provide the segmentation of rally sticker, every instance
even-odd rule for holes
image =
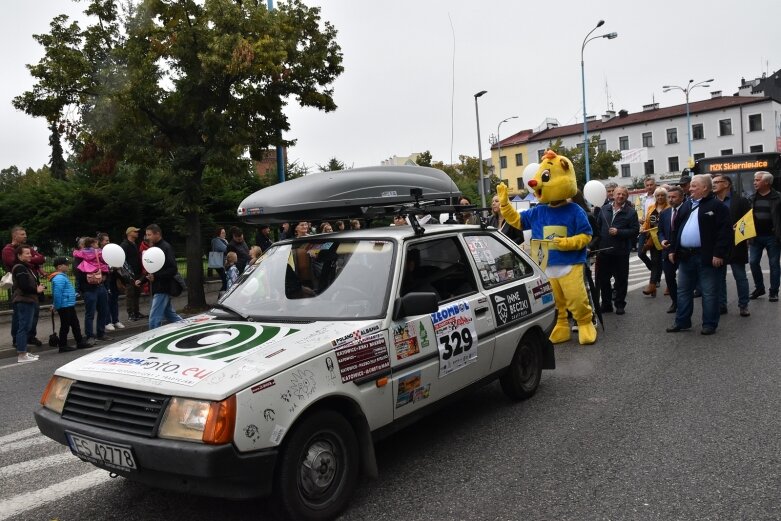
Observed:
[[[335,351],[342,383],[346,383],[378,372],[390,368],[390,362],[385,334],[380,333],[362,339],[358,342],[341,348]]]
[[[527,291],[524,285],[521,285],[492,294],[490,298],[492,303],[497,321],[497,328],[519,320],[531,313],[531,308]]]
[[[440,362],[439,376],[443,377],[472,363],[477,360],[477,335],[474,323],[474,315],[467,301],[463,301],[441,307],[436,313],[432,313],[431,317],[438,346]]]
[[[553,302],[553,293],[552,288],[550,282],[544,282],[540,281],[538,285],[533,287],[532,290],[533,296],[535,300],[542,300],[542,304],[548,304]]]
[[[418,337],[414,322],[404,323],[396,324],[392,329],[397,360],[401,360],[419,353],[420,347],[418,341]]]
[[[430,395],[430,383],[423,384],[420,370],[399,379],[398,386],[396,404],[396,408],[412,403],[418,402],[428,398]]]

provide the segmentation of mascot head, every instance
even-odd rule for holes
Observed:
[[[558,155],[549,149],[543,156],[539,167],[533,179],[528,182],[529,187],[533,190],[538,200],[542,203],[555,203],[573,197],[577,192],[576,176],[572,162],[564,156]]]

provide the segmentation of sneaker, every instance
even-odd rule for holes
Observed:
[[[769,301],[772,302],[778,302],[779,298],[778,297],[778,292],[771,292],[769,296]]]
[[[125,327],[125,325],[123,323],[119,322],[115,322],[113,325],[115,329],[124,329]]]
[[[740,308],[740,316],[742,317],[746,317],[750,316],[750,313],[747,308],[743,307],[745,308]]]
[[[765,290],[763,289],[756,289],[750,294],[749,299],[754,300],[761,296],[765,295]]]
[[[33,345],[39,347],[40,347],[43,345],[41,341],[38,339],[34,337],[32,339],[28,339],[28,345]]]
[[[106,325],[104,329],[106,330],[104,331],[115,331],[115,328],[113,324],[110,323]]]
[[[38,357],[32,356],[28,353],[22,353],[24,354],[19,354],[17,358],[17,363],[26,363],[38,361]]]

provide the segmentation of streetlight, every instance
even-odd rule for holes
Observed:
[[[502,175],[501,152],[501,147],[500,128],[502,124],[512,119],[517,119],[519,116],[513,116],[506,118],[499,123],[497,127],[497,138],[499,170],[499,181],[502,182]]]
[[[588,33],[584,39],[581,50],[581,66],[582,88],[583,116],[584,138],[585,177],[587,183],[590,179],[590,169],[589,158],[588,135],[586,106],[585,87],[584,60],[584,50],[587,43],[592,40],[599,38],[615,39],[618,35],[616,32],[613,32],[588,38],[597,29],[604,24],[604,20],[599,20],[596,26]]]
[[[714,81],[714,79],[705,80],[695,83],[693,79],[690,79],[685,88],[680,86],[668,85],[663,86],[663,92],[665,93],[674,90],[681,90],[685,95],[685,99],[687,123],[688,160],[689,167],[693,166],[693,159],[691,145],[691,129],[689,103],[689,95],[692,90],[697,87],[710,87],[709,83]]]
[[[478,98],[484,95],[487,91],[483,90],[475,94],[474,93],[476,115],[477,127],[478,152],[479,164],[479,175],[480,177],[478,186],[481,199],[482,208],[486,208],[486,201],[484,183],[483,165],[481,149],[481,144],[479,120]]]

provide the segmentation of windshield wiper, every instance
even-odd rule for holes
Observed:
[[[212,306],[215,308],[226,311],[240,318],[245,321],[251,321],[250,317],[244,315],[238,311],[230,307],[220,303],[216,303]]]

